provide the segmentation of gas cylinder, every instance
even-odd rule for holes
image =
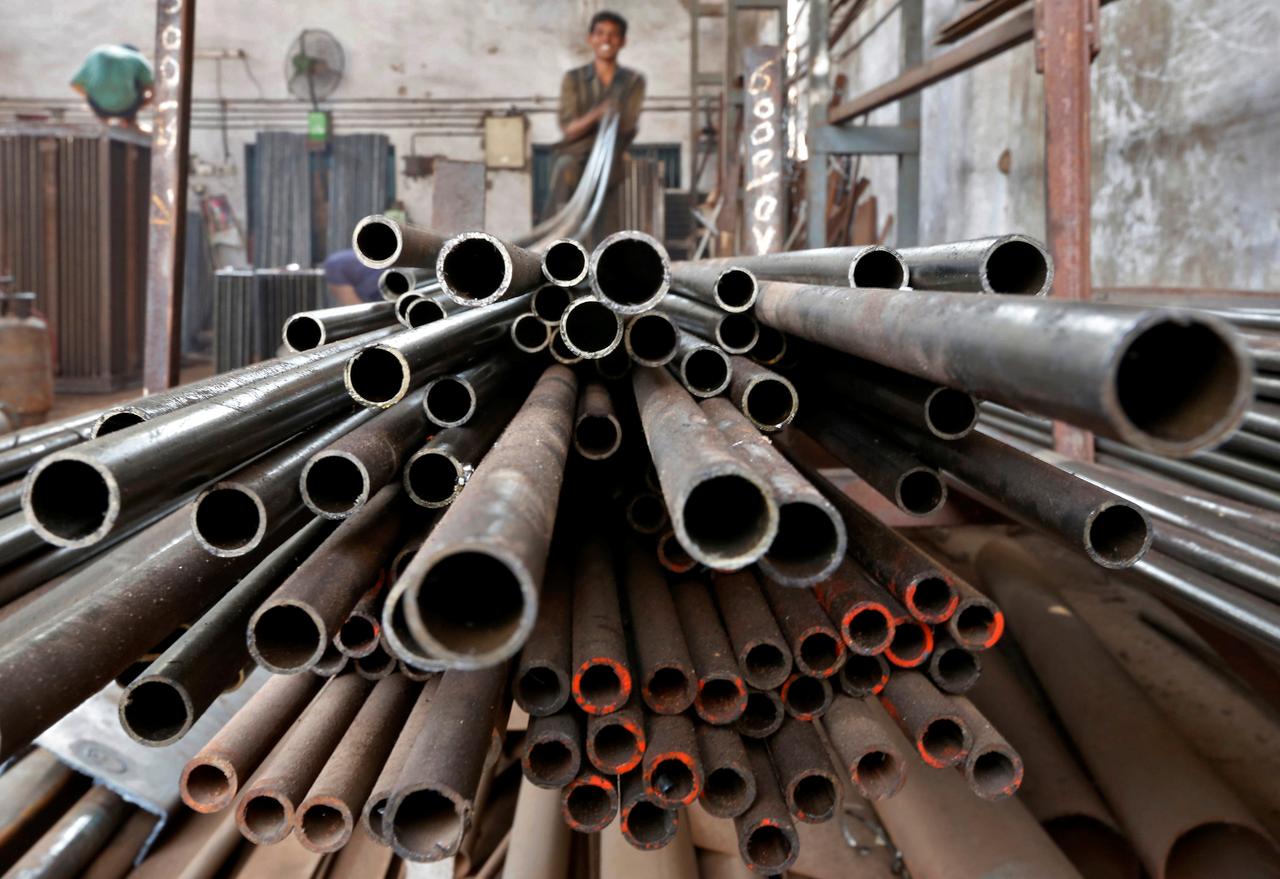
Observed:
[[[8,296],[8,312],[0,315],[0,398],[19,427],[43,422],[53,403],[53,384],[50,336],[46,322],[34,312],[35,293],[19,292]]]

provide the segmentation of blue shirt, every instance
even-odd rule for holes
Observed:
[[[325,280],[331,285],[344,285],[353,287],[362,301],[369,302],[381,301],[382,297],[378,285],[378,279],[382,270],[370,268],[359,261],[352,249],[333,252],[324,261]]]

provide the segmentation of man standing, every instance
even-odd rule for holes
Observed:
[[[627,21],[615,12],[603,11],[592,16],[587,39],[595,57],[592,62],[567,72],[562,80],[559,110],[559,123],[564,136],[557,148],[551,175],[551,185],[544,217],[552,215],[567,202],[581,178],[586,159],[592,148],[601,121],[610,111],[619,113],[619,133],[604,216],[616,216],[616,186],[620,179],[621,155],[635,137],[645,93],[645,79],[640,73],[618,65],[618,54],[626,43]],[[605,232],[615,231],[606,219]]]
[[[139,109],[151,100],[154,78],[151,66],[137,48],[129,44],[99,46],[90,53],[71,82],[72,88],[84,96],[95,113],[104,123],[109,124],[116,120],[125,127],[137,128],[136,116]]]

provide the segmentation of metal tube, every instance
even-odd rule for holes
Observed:
[[[819,365],[809,376],[810,381],[845,406],[857,411],[869,408],[896,421],[924,430],[941,439],[958,439],[968,434],[976,425],[978,417],[977,401],[969,394],[865,360],[823,350],[818,357]]]
[[[47,547],[46,541],[30,526],[22,513],[16,513],[0,518],[0,568],[8,566],[21,559]]]
[[[754,304],[758,293],[756,276],[747,268],[735,265],[723,266],[706,262],[681,261],[672,264],[672,286],[682,294],[728,313],[747,312]]]
[[[659,535],[656,544],[657,557],[660,564],[667,570],[673,573],[680,574],[687,573],[697,566],[697,562],[685,549],[676,536],[674,530],[668,529]]]
[[[552,714],[535,716],[530,721],[521,762],[524,776],[534,785],[548,789],[562,788],[573,781],[584,767],[582,722],[577,714],[566,708]]]
[[[702,340],[680,329],[677,335],[675,355],[667,366],[693,396],[703,398],[716,396],[728,388],[732,377],[731,357],[718,347]]]
[[[1027,236],[1015,234],[927,246],[902,248],[899,252],[909,271],[909,285],[914,289],[959,292],[1045,296],[1053,285],[1053,261],[1043,243]]]
[[[819,678],[793,673],[779,690],[779,694],[789,715],[801,721],[813,721],[823,716],[830,708],[834,695],[830,679]]]
[[[846,657],[845,643],[837,630],[809,590],[786,589],[766,578],[762,584],[763,593],[784,636],[788,641],[797,673],[827,679],[838,672]]]
[[[360,657],[348,657],[354,668],[355,673],[368,681],[380,681],[396,673],[398,659],[388,651],[380,639],[371,652]]]
[[[552,357],[557,363],[567,366],[581,362],[583,358],[568,348],[564,340],[560,328],[555,328],[552,333],[548,346],[548,350]]]
[[[344,367],[344,381],[350,397],[363,406],[388,408],[403,399],[413,388],[423,384],[429,376],[451,368],[473,357],[479,352],[503,339],[509,331],[507,323],[529,307],[525,299],[517,298],[489,308],[469,309],[419,328],[399,333],[378,344],[367,346],[350,357]]]
[[[632,368],[632,359],[624,347],[620,347],[604,357],[593,361],[596,372],[600,377],[609,380],[616,381],[626,378]]]
[[[562,340],[568,350],[584,359],[593,360],[605,357],[619,346],[623,339],[623,318],[606,303],[596,297],[587,295],[579,297],[570,302],[563,312],[559,326]]]
[[[428,420],[442,429],[463,426],[473,417],[481,403],[492,406],[498,398],[506,396],[520,396],[527,391],[527,383],[512,384],[511,379],[515,369],[515,362],[505,357],[494,357],[473,364],[453,374],[439,376],[427,382],[422,397],[422,406]]]
[[[821,721],[845,770],[860,794],[868,800],[877,801],[892,797],[900,791],[905,781],[907,768],[900,735],[894,730],[880,705],[875,700],[851,698],[845,695],[837,695],[830,709]]]
[[[326,344],[398,323],[392,302],[372,302],[310,311],[296,312],[286,320],[282,332],[282,341],[289,350],[296,353],[314,350]]]
[[[634,372],[633,384],[646,438],[657,471],[676,535],[689,554],[702,563],[720,569],[738,569],[754,562],[767,552],[778,530],[778,508],[768,484],[741,463],[720,431],[708,419],[679,384],[663,370],[645,368]]]
[[[776,534],[758,564],[767,577],[787,587],[807,587],[828,576],[835,570],[846,550],[848,539],[843,521],[833,506],[756,429],[743,414],[724,398],[714,398],[702,401],[700,408],[709,421],[721,432],[731,447],[750,470],[766,479],[777,503],[778,521]]]
[[[419,443],[427,430],[427,418],[422,406],[422,394],[413,394],[389,409],[338,438],[306,460],[299,477],[299,489],[303,503],[314,513],[327,519],[343,519],[354,513],[387,484],[395,479],[409,450]]]
[[[619,780],[619,809],[621,834],[633,847],[646,851],[653,851],[669,845],[676,837],[679,824],[679,811],[675,808],[667,807],[653,799],[639,770],[635,770],[622,776]]]
[[[842,785],[828,758],[826,748],[815,729],[815,725],[788,718],[767,744],[772,763],[791,816],[800,821],[813,824],[823,823],[835,817],[840,810]]]
[[[981,673],[981,663],[977,654],[959,645],[948,634],[937,638],[926,667],[926,672],[930,679],[939,690],[955,695],[966,693],[975,685]]]
[[[705,340],[712,341],[728,354],[743,354],[751,350],[758,339],[758,328],[754,317],[746,313],[726,313],[679,295],[672,295],[663,300],[661,311],[683,329]]]
[[[696,713],[707,723],[723,725],[735,722],[746,708],[747,690],[739,672],[731,642],[720,622],[715,606],[705,584],[696,580],[685,580],[672,586],[671,591],[698,680],[694,706]]]
[[[805,415],[801,425],[806,434],[880,494],[908,515],[925,516],[938,510],[946,502],[947,492],[945,482],[938,471],[921,463],[909,446],[866,422],[835,416],[828,410]]]
[[[649,715],[646,720],[646,747],[643,754],[642,771],[645,796],[660,807],[671,809],[689,805],[697,799],[703,783],[703,776],[693,721],[684,715]]]
[[[417,505],[430,509],[448,507],[459,495],[479,464],[518,408],[520,400],[503,397],[478,412],[465,425],[440,431],[425,445],[413,454],[403,466],[403,480],[406,492]]]
[[[893,674],[880,697],[882,704],[925,762],[935,768],[963,765],[973,746],[973,734],[961,699],[941,692],[922,674],[904,671]]]
[[[588,714],[608,714],[626,704],[634,688],[612,557],[602,537],[592,534],[584,539],[577,557],[574,575],[574,597],[572,605],[572,691],[575,703]]]
[[[257,774],[257,780],[240,794],[235,812],[237,825],[245,838],[259,845],[278,843],[292,832],[296,809],[357,714],[373,686],[355,674],[344,674],[331,679],[305,709],[288,737],[267,760]]]
[[[590,460],[605,460],[618,451],[622,440],[622,428],[614,412],[614,408],[608,389],[600,382],[588,382],[581,388],[574,425],[574,446],[579,455]]]
[[[774,774],[765,745],[752,742],[745,744],[750,768],[756,782],[756,798],[746,811],[734,818],[734,824],[738,839],[739,854],[744,862],[755,871],[767,875],[781,874],[793,866],[799,850],[799,839]]]
[[[380,621],[381,609],[386,590],[385,579],[379,579],[360,599],[348,614],[333,639],[334,646],[344,655],[356,659],[369,655],[379,648],[381,628]]]
[[[960,646],[971,651],[982,651],[995,646],[999,641],[1005,629],[1004,615],[990,599],[963,580],[956,580],[953,584],[959,596],[956,612],[946,621],[947,634]]]
[[[766,739],[773,735],[781,726],[786,716],[786,712],[780,696],[772,690],[749,689],[745,711],[734,724],[734,729],[742,736],[755,739]]]
[[[303,848],[317,852],[335,851],[347,845],[361,816],[361,811],[417,699],[420,687],[402,676],[394,675],[379,681],[362,705],[297,808],[293,821]]]
[[[26,444],[16,446],[0,453],[0,479],[21,479],[34,464],[47,455],[82,443],[85,438],[75,431],[61,431]]]
[[[512,656],[528,637],[537,611],[537,598],[554,523],[577,391],[575,376],[562,366],[551,366],[542,375],[519,412],[477,468],[465,491],[447,510],[390,594],[384,614],[384,629],[391,629],[386,620],[403,595],[405,622],[418,646],[458,667],[482,667]],[[469,587],[478,576],[487,586],[480,590]]]
[[[253,551],[278,523],[303,512],[304,506],[299,484],[299,477],[309,459],[356,428],[372,420],[373,410],[360,410],[326,422],[314,431],[299,436],[201,491],[191,508],[190,519],[193,535],[207,551],[217,556],[232,557]]]
[[[395,743],[388,755],[362,809],[361,822],[368,834],[384,846],[390,847],[389,825],[385,820],[386,807],[403,768],[420,737],[441,679],[440,675],[434,675],[425,681],[402,727],[398,732]]]
[[[542,281],[542,261],[538,254],[483,232],[464,232],[445,241],[436,259],[436,275],[445,291],[457,304],[473,307],[490,305],[528,292]]]
[[[434,270],[397,267],[384,269],[379,276],[378,283],[380,293],[385,301],[394,302],[400,296],[417,288],[419,285],[434,281]]]
[[[232,684],[251,658],[243,634],[252,612],[332,530],[323,520],[314,520],[280,545],[245,576],[124,689],[119,699],[119,724],[130,737],[145,745],[160,747],[181,739],[216,699]]]
[[[645,712],[641,703],[634,694],[625,706],[608,714],[591,714],[587,717],[585,748],[589,760],[598,770],[608,775],[622,775],[637,767],[650,746],[646,734]]]
[[[425,228],[384,215],[374,214],[365,217],[358,221],[352,232],[352,248],[362,263],[371,268],[382,269],[394,267],[429,269],[435,265],[437,255],[445,244],[445,239]]]
[[[100,416],[100,410],[94,410],[0,434],[0,453],[11,451],[23,446],[38,443],[53,437],[59,437],[66,433],[72,433],[84,436]]]
[[[348,670],[348,666],[351,662],[350,658],[337,649],[331,640],[324,643],[322,652],[319,659],[307,669],[315,676],[328,679],[333,678]]]
[[[756,799],[756,778],[752,771],[746,749],[740,737],[730,728],[699,724],[696,727],[697,745],[705,776],[699,796],[700,805],[710,814],[719,818],[734,818],[744,813]]]
[[[579,241],[569,238],[559,238],[546,245],[541,254],[541,269],[544,278],[553,285],[561,287],[574,287],[586,280],[588,273],[589,252]]]
[[[759,431],[770,432],[780,430],[788,425],[795,416],[798,409],[798,395],[794,386],[788,379],[744,357],[736,356],[730,358],[732,375],[729,391],[730,399]]]
[[[612,782],[606,777],[597,773],[591,767],[584,767],[579,775],[562,789],[561,811],[565,821],[571,829],[581,833],[595,833],[601,831],[611,823],[618,811],[619,801],[618,791]]]
[[[851,653],[836,677],[840,692],[857,699],[878,695],[887,684],[891,674],[891,667],[884,653],[872,655],[863,655]]]
[[[812,341],[998,402],[1035,411],[1154,452],[1181,457],[1218,442],[1239,426],[1251,396],[1249,355],[1233,330],[1216,318],[1183,312],[1053,301],[1047,298],[959,297],[944,293],[815,287],[763,282],[755,313],[761,321]]]
[[[384,486],[369,504],[339,525],[252,613],[247,630],[247,648],[258,663],[276,674],[293,674],[319,664],[327,648],[355,605],[377,581],[381,569],[397,550],[405,534],[404,503],[399,485]]]
[[[621,314],[637,314],[654,308],[667,293],[671,278],[670,260],[665,249],[660,242],[651,236],[639,231],[621,231],[609,235],[594,248],[590,260],[590,277],[592,291],[611,308]]]
[[[106,786],[95,785],[86,793],[20,857],[10,867],[5,876],[35,879],[69,879],[83,875],[132,809],[131,805]]]
[[[696,679],[693,662],[681,628],[679,617],[669,587],[651,556],[642,550],[637,541],[629,541],[624,571],[626,595],[642,700],[649,710],[659,714],[677,714],[686,711],[693,703],[696,693]]]
[[[572,656],[571,623],[573,581],[563,559],[553,555],[548,564],[536,620],[520,653],[513,685],[513,695],[518,705],[533,717],[547,716],[562,710],[571,697],[570,673]]]
[[[650,311],[630,317],[626,322],[623,340],[624,348],[630,359],[642,366],[658,367],[670,363],[677,355],[678,330],[674,322],[662,312]]]
[[[417,290],[412,298],[407,298],[405,302],[396,309],[399,323],[409,329],[415,329],[442,320],[463,308],[442,292],[427,293]]]
[[[323,680],[311,675],[273,676],[262,687],[185,766],[179,781],[179,790],[185,805],[198,812],[209,813],[220,811],[232,803],[244,781],[253,775],[264,758],[276,746],[320,688]]]
[[[522,352],[528,354],[535,354],[544,350],[549,346],[552,332],[551,327],[544,323],[534,313],[524,313],[517,316],[512,322],[510,328],[510,333],[513,345]]]
[[[766,600],[756,577],[749,570],[717,575],[712,581],[717,603],[741,673],[747,683],[760,690],[772,690],[782,685],[792,671],[792,652]]]
[[[973,745],[962,766],[964,777],[971,790],[979,797],[986,800],[999,800],[1013,796],[1021,786],[1024,772],[1022,759],[1009,743],[970,701],[961,698],[960,703],[965,714],[966,723],[973,732]]]
[[[1153,547],[1164,554],[1205,573],[1228,581],[1272,602],[1280,602],[1280,559],[1258,558],[1260,554],[1239,550],[1200,531],[1185,528],[1166,522],[1157,522]]]
[[[835,622],[845,644],[852,654],[870,656],[882,653],[890,644],[894,635],[893,618],[884,599],[888,597],[883,589],[872,581],[859,566],[846,557],[841,559],[839,566],[830,577],[814,586],[813,595],[831,620]]]
[[[395,312],[398,323],[406,329],[413,328],[409,319],[409,314],[415,304],[422,301],[427,297],[414,289],[399,296],[395,301]]]
[[[582,288],[567,288],[552,284],[546,284],[537,288],[531,295],[530,303],[531,313],[541,321],[550,326],[558,326],[564,311],[576,295],[583,295],[586,291]]]
[[[758,337],[755,345],[747,355],[754,361],[765,366],[775,365],[782,361],[788,350],[787,338],[782,332],[771,326],[760,323],[758,327]]]
[[[505,719],[507,664],[502,663],[475,671],[450,670],[444,673],[421,733],[406,762],[387,807],[385,820],[390,823],[391,845],[401,857],[414,861],[437,861],[455,854],[470,824],[475,796],[498,724]]]
[[[907,268],[896,250],[879,245],[857,246],[821,248],[760,255],[742,255],[702,261],[698,264],[710,267],[732,265],[750,270],[757,278],[817,284],[846,285],[854,287],[899,288],[907,283]]]
[[[646,491],[638,493],[627,502],[625,514],[628,525],[639,534],[651,535],[660,533],[668,523],[666,508],[661,495]]]

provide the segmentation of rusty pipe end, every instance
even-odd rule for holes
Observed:
[[[625,517],[630,527],[639,534],[658,534],[668,522],[666,507],[662,496],[649,492],[642,492],[629,499],[625,509]]]
[[[755,345],[748,354],[751,359],[764,366],[769,366],[779,363],[787,353],[787,342],[785,334],[781,331],[766,324],[760,324],[758,330],[758,337]]]
[[[606,775],[623,775],[639,765],[645,753],[646,741],[641,715],[622,711],[590,718],[586,740],[586,751],[591,764]]]
[[[697,566],[697,562],[687,551],[675,534],[674,530],[668,529],[659,536],[656,546],[658,560],[662,567],[671,572],[679,574],[688,572]]]
[[[190,516],[192,532],[199,543],[211,554],[225,558],[237,557],[251,552],[260,545],[268,530],[268,515],[265,505],[257,493],[248,487],[231,481],[218,483],[202,492],[192,506]]]
[[[316,666],[322,662],[329,641],[324,622],[313,609],[297,601],[286,600],[266,602],[255,611],[249,622],[247,641],[249,651],[257,663],[276,674],[293,674]]]
[[[928,720],[917,732],[914,743],[919,754],[926,764],[935,768],[943,768],[963,764],[971,751],[973,743],[972,731],[959,714],[939,713]]]
[[[294,807],[285,794],[266,787],[259,787],[245,792],[236,807],[236,822],[243,836],[255,845],[267,845],[280,842],[290,834],[293,828]]]
[[[667,315],[657,311],[651,311],[633,316],[627,321],[624,332],[624,348],[632,360],[640,365],[654,367],[664,366],[672,361],[676,356],[679,333],[675,325]]]
[[[379,345],[373,345],[363,349],[349,358],[344,368],[344,382],[349,394],[356,403],[366,407],[386,409],[398,402],[409,392],[412,375],[412,368],[403,354],[395,348]]]
[[[567,704],[571,694],[571,683],[565,670],[552,664],[536,663],[526,664],[522,662],[513,684],[513,695],[517,703],[531,716],[548,716],[557,712]]]
[[[437,257],[436,276],[447,295],[461,306],[488,306],[502,299],[510,287],[513,277],[513,264],[507,247],[496,237],[482,232],[464,232],[445,241]]]
[[[760,569],[775,582],[788,587],[807,587],[831,577],[839,567],[847,549],[847,533],[843,518],[826,500],[796,499],[779,503],[777,532],[768,550],[759,561]]]
[[[618,810],[619,798],[615,785],[604,776],[593,772],[584,772],[562,789],[562,814],[567,824],[575,831],[586,833],[600,832],[611,823]]]
[[[931,627],[913,617],[894,618],[894,633],[889,645],[882,654],[895,666],[903,668],[914,668],[926,662],[934,647],[934,636]]]
[[[707,398],[719,395],[728,387],[732,377],[731,362],[726,352],[712,345],[705,345],[690,350],[675,362],[676,374],[692,395],[701,398]]]
[[[941,691],[953,694],[961,694],[970,690],[977,682],[981,673],[981,663],[977,654],[957,644],[948,641],[937,646],[929,658],[927,669],[930,678]]]
[[[583,358],[567,346],[560,328],[555,328],[552,333],[548,346],[548,350],[554,360],[563,365],[568,366],[581,362]]]
[[[743,828],[739,834],[739,853],[745,863],[755,872],[770,876],[782,874],[794,865],[799,853],[799,839],[794,827],[789,822],[783,823],[771,818],[763,818],[752,826]]]
[[[385,215],[376,214],[367,216],[358,221],[352,233],[352,247],[358,259],[366,266],[376,269],[385,269],[395,264],[403,250],[404,240],[403,231],[398,221]]]
[[[729,266],[718,275],[713,287],[713,297],[718,307],[723,311],[730,313],[738,313],[747,312],[753,307],[758,296],[758,284],[755,275],[745,267]]]
[[[88,547],[106,538],[113,530],[120,513],[121,502],[119,485],[111,471],[88,456],[74,451],[64,451],[47,456],[36,463],[25,479],[21,502],[26,521],[43,540],[58,546],[76,548]]]
[[[571,691],[575,701],[584,712],[594,715],[603,715],[617,710],[627,703],[632,691],[632,678],[629,670],[623,663],[608,657],[594,657],[584,662],[574,670],[571,681]]]
[[[963,596],[955,613],[947,622],[947,630],[956,643],[970,650],[982,650],[991,648],[997,644],[1002,636],[1005,628],[1005,617],[996,605],[984,596],[975,594]]]
[[[959,597],[954,585],[943,576],[935,574],[916,577],[905,586],[902,597],[903,603],[912,616],[925,623],[934,624],[943,623],[953,615],[959,603]]]
[[[532,313],[524,313],[515,318],[510,325],[510,335],[513,345],[523,353],[533,354],[545,350],[550,342],[551,328]]]
[[[334,644],[343,654],[353,659],[359,659],[374,653],[380,645],[381,626],[377,616],[363,611],[353,612],[343,622],[334,638]]]
[[[662,808],[673,809],[690,804],[698,798],[702,785],[701,773],[696,754],[683,751],[672,751],[654,755],[646,755],[643,777],[646,797]]]
[[[372,481],[367,469],[357,456],[345,451],[327,450],[313,455],[304,465],[299,481],[300,492],[304,505],[318,516],[333,520],[346,519],[367,502],[371,494]]]
[[[773,640],[751,639],[743,644],[737,659],[746,680],[760,690],[773,690],[782,685],[790,675],[792,670],[792,658],[784,643]]]
[[[851,768],[851,779],[864,798],[874,801],[888,798],[899,792],[906,780],[906,765],[901,756],[890,751],[875,749],[869,749],[858,756]]]
[[[299,313],[291,316],[287,319],[282,331],[282,341],[287,348],[294,352],[304,352],[313,350],[326,344],[326,331],[323,322],[306,313]]]
[[[407,860],[418,862],[433,862],[447,858],[456,853],[470,822],[471,806],[464,797],[442,785],[414,787],[399,791],[393,796],[386,819],[390,820],[389,833],[392,847],[396,853]]]
[[[947,490],[945,482],[937,471],[929,467],[919,466],[910,469],[900,474],[894,486],[894,502],[901,511],[916,516],[927,516],[936,511],[946,502]]]
[[[742,714],[735,723],[735,729],[741,735],[749,738],[766,739],[780,728],[786,716],[786,712],[781,699],[776,693],[768,690],[751,690],[748,695],[746,707]]]
[[[624,329],[622,318],[604,302],[591,296],[585,296],[571,301],[563,312],[559,327],[564,346],[572,353],[584,359],[593,360],[603,358],[616,349],[623,341]]]
[[[424,448],[412,456],[406,463],[402,474],[402,478],[406,493],[416,505],[430,509],[448,507],[458,496],[465,484],[472,468],[464,464],[454,455],[443,449]]]
[[[627,842],[637,849],[649,851],[659,849],[671,843],[676,837],[679,825],[679,813],[676,809],[666,808],[645,798],[641,798],[622,805],[620,815],[620,830]]]
[[[456,375],[437,376],[426,384],[423,395],[423,407],[428,419],[437,426],[443,428],[457,427],[467,423],[475,413],[477,405],[477,397],[474,389],[470,382]]]
[[[670,261],[664,246],[650,235],[636,231],[621,231],[608,236],[592,252],[590,262],[590,277],[593,292],[611,308],[621,314],[637,314],[651,309],[667,294],[671,279]]]
[[[1021,758],[1013,748],[1004,743],[994,742],[982,747],[975,747],[964,761],[964,776],[971,790],[978,796],[987,800],[1000,800],[1014,795],[1020,787],[1023,777],[1023,764]]]
[[[1090,512],[1083,531],[1082,542],[1086,552],[1096,564],[1109,569],[1124,569],[1136,564],[1146,553],[1152,544],[1153,534],[1150,520],[1146,512],[1139,507],[1122,501],[1106,501]]]
[[[748,353],[757,343],[759,336],[759,324],[752,315],[744,313],[730,313],[722,316],[715,326],[715,341],[726,353],[739,355]]]
[[[834,692],[829,679],[797,674],[793,674],[783,685],[779,693],[787,712],[798,720],[811,721],[820,717],[830,708],[834,697]]]
[[[894,249],[880,245],[874,245],[864,249],[853,258],[848,269],[848,282],[850,287],[861,288],[899,289],[907,284],[909,276],[908,267],[899,253]]]
[[[523,774],[533,785],[546,789],[560,789],[571,783],[579,774],[581,759],[578,740],[557,730],[546,731],[536,738],[528,741],[521,761]]]
[[[735,462],[725,462],[702,470],[698,481],[680,502],[673,504],[672,515],[674,529],[680,542],[691,556],[701,563],[718,570],[736,570],[758,561],[769,549],[778,531],[779,518],[778,505],[768,485],[753,472]]]
[[[872,656],[883,652],[891,644],[895,631],[893,616],[885,605],[874,601],[859,601],[851,604],[838,621],[841,636],[851,653],[864,656]]]
[[[734,818],[746,811],[754,801],[756,796],[756,779],[745,767],[727,764],[718,767],[707,774],[698,801],[708,813],[718,818]]]
[[[756,428],[763,432],[776,432],[786,427],[794,418],[798,410],[798,395],[793,383],[778,374],[753,376],[747,383],[742,396],[741,411]]]
[[[553,285],[566,288],[575,286],[584,281],[588,273],[589,253],[581,243],[574,239],[562,238],[551,242],[546,248],[541,257],[541,269],[544,277]]]
[[[215,755],[203,755],[186,762],[179,780],[179,792],[184,803],[195,811],[208,814],[220,811],[232,803],[238,790],[239,781],[234,765],[229,761]]]
[[[885,687],[889,681],[891,670],[889,663],[882,654],[864,655],[851,653],[837,675],[836,680],[842,692],[854,698],[862,698],[879,694]]]
[[[740,678],[733,676],[710,674],[699,679],[694,704],[696,714],[706,722],[715,725],[725,725],[737,721],[746,709],[748,701],[748,693],[745,684]]]
[[[696,695],[696,683],[691,674],[691,670],[673,662],[657,664],[641,683],[641,697],[647,707],[656,714],[680,714],[692,706]]]
[[[604,460],[609,458],[621,448],[622,436],[622,427],[614,413],[589,413],[585,412],[578,415],[574,426],[573,441],[575,450],[584,458],[591,460]]]
[[[790,813],[795,818],[806,823],[823,823],[835,817],[842,801],[840,780],[832,769],[814,767],[797,774],[787,781],[783,793]]]
[[[350,841],[355,825],[350,809],[340,798],[332,796],[316,796],[304,801],[299,807],[294,817],[294,822],[300,844],[309,851],[320,853],[334,852],[342,848]]]
[[[196,721],[195,709],[189,694],[179,680],[150,675],[137,678],[122,692],[118,705],[118,717],[121,726],[130,737],[141,744],[154,747],[165,746],[181,739]]]
[[[847,650],[842,638],[828,626],[814,626],[803,631],[799,637],[793,659],[796,669],[802,674],[818,678],[829,678],[836,674],[845,662],[847,657]]]

